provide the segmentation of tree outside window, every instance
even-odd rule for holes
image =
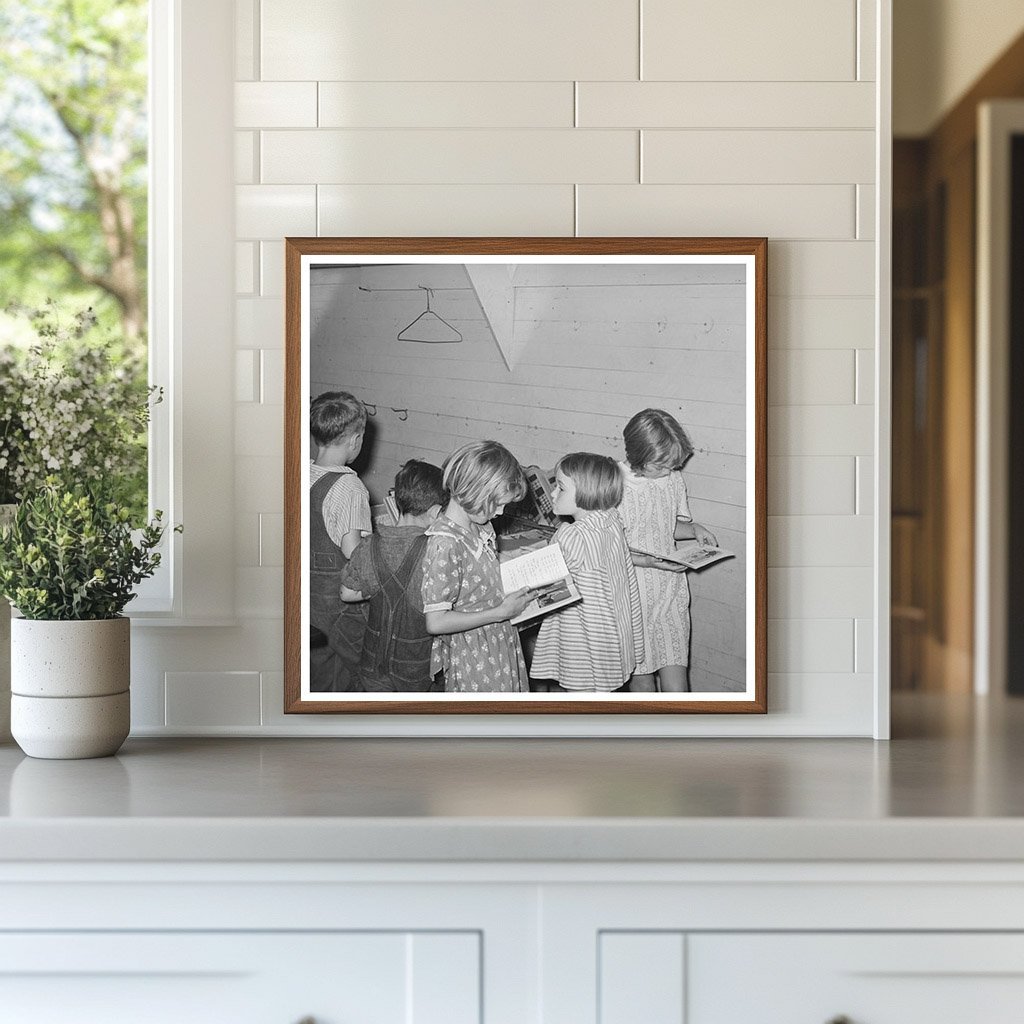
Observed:
[[[88,308],[98,325],[81,344],[104,344],[115,363],[115,371],[133,387],[145,389],[147,359],[147,172],[148,0],[13,0],[0,5],[0,310],[13,306],[42,308],[50,299],[67,319]],[[26,320],[6,312],[0,316],[0,347],[21,349],[34,338]],[[145,509],[146,454],[144,437],[137,452],[137,497]]]

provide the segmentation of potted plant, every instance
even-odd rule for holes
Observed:
[[[17,305],[6,307],[5,330],[23,343],[0,345],[0,526],[11,520],[20,500],[36,491],[50,474],[58,474],[73,482],[109,488],[109,499],[128,509],[132,522],[141,523],[146,517],[147,471],[146,429],[151,406],[161,400],[161,390],[148,386],[139,356],[120,350],[115,339],[93,340],[97,319],[91,308],[68,313],[50,299],[40,309]],[[0,741],[9,737],[10,649],[10,606],[0,596]]]
[[[106,498],[101,491],[82,486],[66,489],[56,477],[49,477],[40,489],[22,500],[10,525],[0,529],[0,590],[17,610],[11,621],[12,734],[22,748],[30,756],[50,758],[81,758],[114,754],[129,733],[130,620],[121,615],[137,584],[154,572],[161,560],[157,547],[165,531],[159,511],[141,530],[133,531],[128,509]]]

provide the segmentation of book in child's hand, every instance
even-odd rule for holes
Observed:
[[[687,571],[699,571],[710,565],[729,558],[735,557],[735,553],[710,545],[692,545],[669,554],[657,554],[630,549],[634,553],[646,555],[667,563],[684,566]]]
[[[572,579],[559,544],[551,543],[541,548],[500,562],[503,589],[507,595],[526,587],[536,590],[533,600],[522,613],[511,621],[514,626],[581,600],[581,596]]]

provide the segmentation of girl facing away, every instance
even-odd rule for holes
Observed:
[[[522,499],[526,492],[526,479],[518,462],[504,446],[491,440],[464,445],[443,463],[443,483],[451,497],[443,514],[425,531],[428,537],[422,591],[427,632],[434,636],[431,659],[431,676],[443,671],[446,692],[523,692],[528,690],[527,674],[517,630],[510,623],[532,600],[532,592],[525,588],[506,597],[503,591],[491,520],[502,512],[506,504]]]
[[[623,477],[614,459],[593,453],[572,453],[562,458],[556,466],[552,505],[556,513],[574,520],[559,527],[553,538],[560,546],[583,601],[552,613],[543,620],[530,669],[530,677],[557,680],[562,690],[607,692],[619,689],[628,680],[645,651],[638,584],[617,509],[623,497]]]
[[[659,409],[646,409],[632,417],[623,431],[626,459],[620,466],[624,477],[624,493],[620,511],[629,547],[655,555],[672,555],[676,540],[692,539],[713,547],[717,540],[702,524],[692,522],[682,468],[694,449],[682,426],[668,413]],[[651,557],[634,554],[644,628],[645,650],[630,684],[632,692],[689,692],[690,596],[685,569]]]

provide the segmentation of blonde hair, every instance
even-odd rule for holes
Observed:
[[[525,496],[527,489],[526,479],[520,464],[504,446],[494,441],[482,441],[465,445],[452,454],[443,464],[443,483],[452,499],[469,514],[491,517],[498,506],[516,501]]]
[[[631,469],[638,472],[651,467],[665,468],[671,470],[680,469],[693,452],[693,446],[685,431],[675,418],[663,410],[650,408],[633,415],[623,431],[627,461]]]
[[[572,480],[575,486],[575,502],[578,508],[585,511],[614,509],[620,505],[623,495],[623,479],[618,464],[610,457],[588,452],[566,454],[556,465],[555,470]]]

